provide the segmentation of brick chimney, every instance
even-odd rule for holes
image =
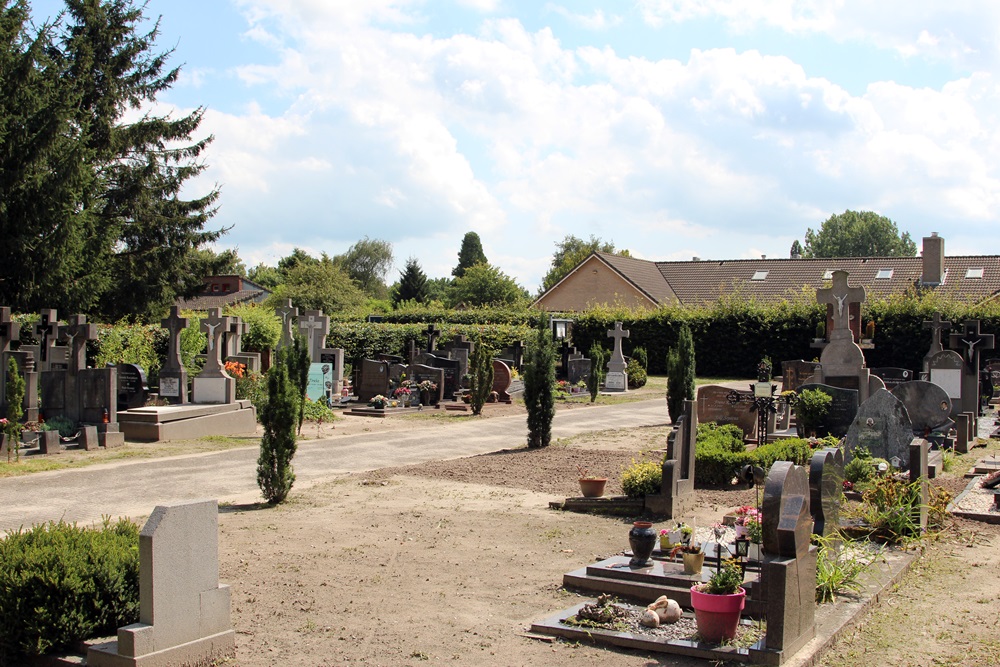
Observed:
[[[932,232],[930,236],[923,238],[922,259],[922,272],[921,283],[925,285],[940,285],[943,279],[944,269],[944,239],[936,232]]]

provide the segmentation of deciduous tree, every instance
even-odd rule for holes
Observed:
[[[592,253],[597,252],[613,253],[622,256],[630,256],[628,249],[615,252],[615,245],[611,242],[606,242],[592,235],[588,242],[572,235],[567,235],[561,242],[557,242],[550,269],[543,279],[541,288],[543,292],[549,289],[557,283]]]
[[[452,305],[464,304],[468,306],[507,305],[514,304],[523,299],[528,298],[528,294],[515,280],[504,273],[498,268],[488,264],[481,263],[469,267],[461,277],[455,279],[454,284],[451,289],[449,298]]]
[[[854,211],[848,210],[841,214],[833,215],[824,222],[818,231],[808,229],[805,238],[804,256],[812,258],[829,257],[865,257],[916,256],[916,245],[907,232],[900,233],[895,222],[885,216],[869,211]]]

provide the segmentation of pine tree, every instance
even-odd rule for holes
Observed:
[[[551,337],[548,315],[543,314],[539,319],[535,344],[528,349],[524,367],[524,399],[527,411],[528,448],[538,448],[548,446],[551,440],[552,423],[555,415],[554,387],[556,382],[555,375],[555,347]]]
[[[149,103],[176,81],[179,69],[165,69],[171,51],[153,53],[158,27],[142,33],[143,10],[131,0],[66,0],[66,10],[55,26],[43,26],[32,35],[17,15],[26,6],[19,1],[0,11],[0,122],[9,126],[0,133],[0,237],[0,301],[23,311],[54,306],[61,310],[95,312],[109,319],[158,317],[177,294],[190,294],[201,287],[203,276],[191,270],[191,251],[217,239],[222,232],[203,230],[213,213],[218,190],[191,201],[179,197],[183,184],[206,168],[199,160],[211,137],[189,143],[202,120],[203,108],[179,118],[148,115],[126,124],[124,115]]]
[[[394,305],[407,301],[412,301],[420,303],[427,303],[428,297],[427,276],[422,270],[416,258],[410,257],[406,263],[404,271],[400,272],[400,281],[394,296]]]
[[[493,358],[494,354],[491,348],[480,339],[476,341],[470,363],[471,378],[470,383],[471,407],[474,415],[480,415],[483,407],[487,401],[492,390],[494,379]]]
[[[672,423],[676,423],[683,413],[684,399],[693,400],[695,397],[695,350],[691,330],[687,323],[682,323],[679,329],[677,345],[669,350],[667,356],[667,364],[668,384],[667,395],[668,413],[671,419]]]
[[[587,387],[591,397],[591,403],[595,402],[598,395],[605,376],[605,368],[608,358],[606,350],[600,344],[595,342],[591,347],[589,353],[589,357],[591,361],[591,369],[587,379]]]
[[[474,232],[469,232],[464,235],[458,256],[459,262],[457,266],[453,269],[452,274],[455,278],[461,278],[467,269],[478,264],[488,264],[487,259],[485,255],[479,235]]]
[[[292,459],[296,450],[296,424],[299,420],[300,402],[297,388],[289,373],[289,348],[277,350],[275,362],[267,372],[268,402],[260,409],[260,419],[263,429],[257,471],[257,482],[266,501],[271,504],[278,504],[285,500],[295,480],[292,464]]]

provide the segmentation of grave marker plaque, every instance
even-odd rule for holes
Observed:
[[[145,372],[140,366],[133,364],[124,364],[117,364],[117,410],[125,410],[143,407],[146,402],[148,389]]]
[[[750,411],[749,404],[742,402],[735,404],[729,402],[728,397],[734,391],[742,397],[747,397],[746,400],[751,400],[751,393],[747,391],[732,390],[726,387],[715,385],[705,385],[698,388],[697,395],[697,413],[700,423],[714,422],[718,424],[736,424],[743,432],[745,437],[751,437],[756,430],[757,420],[756,413]]]
[[[916,378],[913,372],[908,369],[889,367],[877,368],[871,369],[871,374],[876,376],[882,379],[886,389],[890,391],[897,386],[906,382],[910,382]]]
[[[962,378],[964,363],[961,355],[951,350],[945,350],[932,356],[928,363],[930,381],[944,389],[947,394],[952,401],[953,405],[961,405],[962,391]]]

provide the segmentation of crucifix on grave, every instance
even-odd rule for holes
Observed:
[[[305,336],[307,340],[307,347],[312,361],[317,363],[320,359],[320,350],[325,348],[325,342],[329,332],[329,318],[318,310],[308,310],[304,315],[299,317],[298,322],[299,329]]]
[[[169,400],[173,403],[184,404],[188,403],[187,371],[183,364],[181,349],[181,332],[189,325],[189,318],[181,317],[179,306],[173,306],[169,316],[161,320],[161,327],[167,329],[169,339],[165,361],[159,375],[159,393],[161,397]]]
[[[426,330],[428,341],[427,352],[434,352],[436,345],[436,339],[440,336],[441,332],[435,324],[429,324]]]
[[[979,383],[980,351],[994,349],[994,335],[981,333],[979,320],[965,321],[961,332],[954,332],[949,335],[949,346],[961,354],[965,363],[965,368],[962,374],[962,412],[968,412],[978,416],[980,407],[980,388]]]
[[[204,368],[194,380],[193,403],[235,403],[235,380],[225,372],[222,357],[223,351],[222,338],[224,333],[228,331],[232,323],[232,317],[221,315],[221,308],[209,308],[207,317],[200,322],[200,330],[208,335],[206,361]]]
[[[605,379],[605,391],[623,392],[627,391],[627,376],[625,372],[626,364],[622,349],[622,339],[630,337],[630,331],[622,329],[622,322],[616,321],[614,329],[607,332],[607,336],[614,339],[614,349],[610,360],[607,365],[608,372]]]
[[[52,350],[56,343],[58,336],[58,322],[57,311],[54,309],[44,309],[40,311],[40,318],[33,327],[33,332],[39,340],[39,371],[49,370],[52,360]]]
[[[833,330],[829,336],[831,343],[836,336],[842,339],[848,336],[853,342],[853,335],[850,330],[850,305],[854,303],[863,303],[866,299],[866,292],[864,287],[851,288],[848,284],[848,271],[838,270],[832,273],[832,288],[817,289],[817,303],[832,305]]]
[[[275,311],[278,316],[281,320],[281,330],[282,332],[279,347],[285,347],[291,344],[295,329],[295,324],[294,319],[298,317],[298,308],[292,306],[292,299],[286,299]]]
[[[936,354],[944,350],[942,343],[942,332],[950,330],[952,325],[950,321],[942,320],[941,313],[936,312],[931,320],[923,322],[923,328],[932,330],[932,341],[929,349],[923,360],[923,370],[925,373],[929,372],[929,360]]]
[[[58,327],[58,339],[67,343],[70,351],[70,361],[68,370],[74,374],[86,368],[86,345],[89,340],[96,340],[98,336],[97,326],[93,324],[88,324],[85,315],[79,314],[70,316],[68,325]]]

